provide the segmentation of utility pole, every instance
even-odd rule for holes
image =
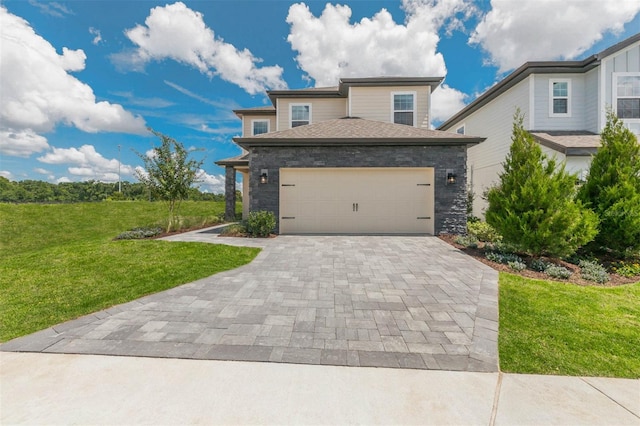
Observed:
[[[119,188],[118,192],[120,193],[122,192],[121,187],[121,146],[122,145],[118,144],[118,150],[119,154],[118,163],[118,188]]]

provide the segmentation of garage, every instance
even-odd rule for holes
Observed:
[[[300,234],[307,233],[332,234],[434,234],[434,168],[399,167],[395,168],[279,168],[279,226],[281,234]]]

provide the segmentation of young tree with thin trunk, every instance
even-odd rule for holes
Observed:
[[[149,154],[136,153],[144,163],[144,171],[136,170],[136,177],[149,188],[152,195],[166,202],[170,215],[166,232],[170,231],[180,206],[181,201],[188,198],[189,190],[192,185],[199,181],[201,167],[204,161],[198,161],[189,158],[189,152],[181,143],[170,137],[149,129],[155,135],[161,139],[161,145],[153,148]]]

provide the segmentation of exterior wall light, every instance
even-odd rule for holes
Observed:
[[[456,182],[456,174],[455,174],[453,169],[446,169],[446,180],[447,184],[455,184]]]
[[[261,170],[260,179],[260,184],[264,184],[268,183],[268,171],[267,169],[263,169]]]

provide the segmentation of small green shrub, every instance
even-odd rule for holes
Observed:
[[[612,272],[625,277],[631,277],[640,275],[640,262],[630,263],[622,261],[613,264],[611,268]]]
[[[572,275],[571,271],[564,267],[559,265],[549,264],[544,271],[547,275],[554,278],[567,279]]]
[[[541,259],[532,259],[529,266],[533,271],[541,272],[545,272],[545,271],[548,267],[552,266],[551,264]]]
[[[520,261],[509,261],[507,263],[510,268],[515,271],[522,271],[526,269],[526,264]]]
[[[502,240],[502,238],[500,235],[492,226],[485,222],[478,221],[476,222],[468,222],[467,225],[469,235],[475,236],[479,241],[488,242],[498,242]]]
[[[247,230],[250,235],[254,237],[268,237],[275,228],[276,224],[276,221],[274,213],[269,211],[255,211],[249,213],[247,221]]]
[[[495,262],[505,264],[509,264],[509,262],[518,263],[524,263],[520,257],[515,254],[511,253],[491,252],[487,252],[485,256],[487,259]]]
[[[242,223],[236,223],[238,224],[233,224],[226,227],[221,231],[221,235],[225,236],[234,237],[246,237],[248,233],[246,226]]]
[[[604,267],[596,262],[583,260],[578,263],[581,269],[581,277],[587,280],[596,282],[601,284],[609,281],[609,276]]]
[[[477,248],[478,246],[478,239],[474,236],[470,235],[464,236],[460,235],[455,237],[454,242],[465,247],[472,248]]]
[[[138,227],[124,232],[115,237],[115,240],[123,240],[142,239],[154,237],[161,234],[163,231],[163,229],[159,227]]]

